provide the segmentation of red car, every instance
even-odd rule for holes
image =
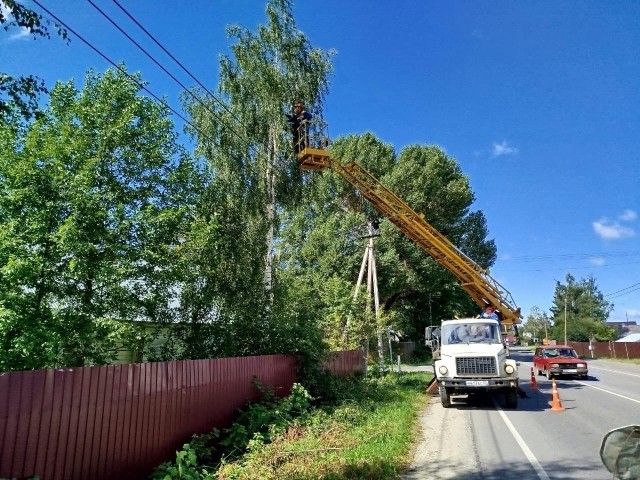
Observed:
[[[547,346],[538,346],[534,353],[533,363],[538,375],[544,374],[549,380],[552,376],[567,375],[573,375],[585,379],[588,377],[588,366],[586,362],[580,358],[571,346],[563,345],[549,345]]]

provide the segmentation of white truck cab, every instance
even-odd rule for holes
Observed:
[[[451,396],[458,394],[469,394],[484,391],[490,391],[504,394],[506,408],[516,408],[518,400],[518,371],[516,361],[508,358],[509,352],[503,342],[498,321],[493,319],[477,318],[442,320],[440,331],[439,359],[435,361],[434,368],[442,406],[448,408],[451,404]]]

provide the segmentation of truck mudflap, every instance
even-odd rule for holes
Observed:
[[[514,378],[469,379],[438,378],[438,384],[447,388],[452,388],[458,390],[485,389],[493,390],[494,389],[517,388],[518,384],[518,379]]]

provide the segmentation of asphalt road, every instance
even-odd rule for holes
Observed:
[[[612,477],[601,463],[599,452],[603,437],[608,431],[621,426],[640,423],[640,366],[600,360],[589,360],[589,380],[577,380],[566,378],[556,380],[560,399],[565,411],[551,411],[552,393],[551,382],[544,377],[536,375],[537,390],[531,386],[531,353],[513,351],[511,356],[520,362],[519,370],[520,384],[528,397],[520,398],[517,410],[506,410],[502,396],[488,396],[479,398],[453,397],[454,403],[450,409],[443,409],[437,397],[432,397],[421,419],[423,433],[422,441],[415,454],[412,469],[402,478],[415,479],[501,480],[507,479],[530,480],[603,480]]]

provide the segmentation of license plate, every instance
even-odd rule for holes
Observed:
[[[487,380],[470,380],[466,381],[466,383],[467,386],[475,386],[480,387],[485,386],[489,386],[489,381]]]
[[[568,373],[577,373],[577,369],[564,369],[563,372]]]

